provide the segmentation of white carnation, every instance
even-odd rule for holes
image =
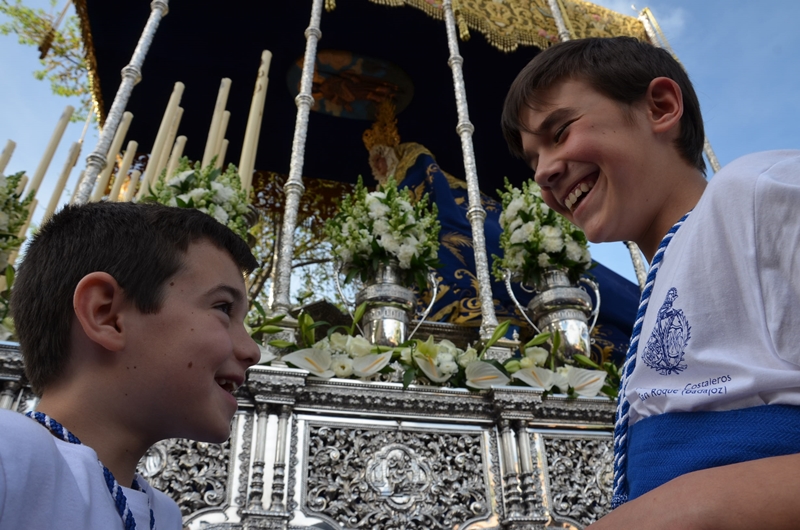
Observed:
[[[568,241],[566,244],[566,257],[570,260],[576,262],[581,262],[583,255],[583,250],[577,242],[573,241]]]
[[[540,253],[538,256],[537,261],[539,266],[542,267],[548,267],[550,264],[550,258],[548,254],[544,253]]]
[[[214,193],[213,201],[218,204],[224,204],[230,202],[234,197],[236,193],[235,190],[216,181],[211,183],[211,188]]]
[[[564,246],[563,238],[559,237],[545,237],[542,242],[542,248],[547,252],[555,253],[561,251]]]
[[[350,355],[355,358],[363,357],[371,352],[372,344],[362,336],[358,336],[356,337],[351,337],[348,341],[347,346],[347,350]]]
[[[214,209],[213,217],[222,224],[227,224],[229,217],[226,211],[222,207],[218,206]]]
[[[448,361],[442,363],[438,365],[439,371],[443,374],[452,374],[458,371],[458,364],[454,361]]]
[[[337,377],[344,378],[351,376],[353,373],[353,361],[348,355],[334,355],[332,359],[332,368]]]

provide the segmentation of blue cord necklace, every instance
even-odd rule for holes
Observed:
[[[626,391],[629,378],[635,368],[637,351],[644,317],[649,303],[657,273],[660,268],[667,247],[675,234],[689,216],[691,209],[677,222],[671,228],[661,241],[652,262],[641,297],[628,351],[622,370],[614,435],[614,475],[612,505],[612,509],[624,504],[628,498],[628,487],[626,474],[627,444],[627,439],[630,403],[626,400]]]
[[[98,464],[102,467],[105,481],[126,530],[136,530],[136,522],[129,508],[127,500],[122,489],[108,468],[98,460]],[[41,412],[36,412],[30,411],[25,415],[44,426],[55,437],[64,441],[78,445],[83,445],[81,441],[58,422]],[[154,514],[148,495],[148,505],[150,516],[150,530],[155,530],[155,521]],[[147,493],[139,484],[138,481],[135,478],[132,485],[135,490]]]

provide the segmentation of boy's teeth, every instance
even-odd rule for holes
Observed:
[[[216,378],[215,380],[217,384],[227,391],[233,394],[237,390],[238,386],[233,382],[226,379]]]
[[[573,190],[565,201],[565,205],[568,210],[572,211],[578,200],[581,197],[594,187],[593,183],[583,182]]]

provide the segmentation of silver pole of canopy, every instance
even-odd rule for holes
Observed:
[[[450,56],[448,63],[452,70],[458,115],[457,132],[461,139],[469,201],[467,217],[471,225],[475,260],[482,314],[481,336],[485,339],[489,338],[498,324],[494,308],[484,231],[483,227],[486,214],[482,206],[472,138],[474,127],[470,122],[462,67],[463,59],[459,53],[455,15],[453,9],[452,0],[444,0],[443,5]]]
[[[121,121],[134,86],[141,80],[141,68],[157,29],[162,19],[168,12],[168,0],[153,0],[150,5],[152,10],[135,49],[129,64],[122,69],[122,80],[107,116],[96,147],[86,158],[87,163],[83,179],[81,181],[74,200],[74,204],[84,204],[89,201],[98,176],[107,164],[107,155],[117,129]]]
[[[310,109],[314,102],[312,94],[312,85],[318,42],[321,37],[320,24],[323,0],[313,0],[310,24],[305,33],[307,39],[301,78],[300,93],[296,96],[297,114],[293,141],[289,176],[284,187],[286,199],[275,278],[272,288],[274,296],[271,311],[276,314],[287,314],[291,308],[290,292],[294,238],[300,199],[305,189],[302,180],[302,173]]]

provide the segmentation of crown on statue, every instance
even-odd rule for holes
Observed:
[[[365,131],[362,137],[365,147],[371,151],[374,146],[381,145],[385,145],[391,147],[396,147],[400,142],[400,137],[397,128],[397,120],[395,116],[395,105],[388,99],[380,103],[377,108],[376,118],[371,128]]]

